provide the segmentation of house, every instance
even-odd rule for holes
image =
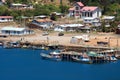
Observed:
[[[100,8],[96,6],[86,6],[81,2],[76,2],[73,7],[69,9],[69,16],[74,16],[74,17],[83,19],[87,17],[90,18],[97,18],[101,17],[102,14],[100,13],[102,13]]]
[[[82,17],[81,18],[83,19],[87,17],[93,18],[97,18],[101,17],[101,9],[99,7],[93,6],[86,6],[81,9]]]
[[[61,31],[59,32],[64,31],[74,31],[81,30],[79,29],[85,25],[79,24],[64,24],[62,25],[57,25],[54,29],[54,31]]]
[[[1,29],[1,33],[4,35],[24,35],[33,34],[34,32],[25,28],[17,28],[9,26],[10,27],[5,27]]]
[[[13,16],[0,16],[0,22],[12,22],[13,20]]]
[[[53,25],[52,20],[48,19],[34,19],[36,20],[32,20],[28,25],[30,28],[34,28],[43,29],[50,29],[52,26]]]
[[[12,3],[10,6],[10,8],[18,10],[29,9],[33,9],[33,5],[22,4],[18,3]]]
[[[85,5],[81,2],[77,2],[73,5],[75,6],[71,8],[69,8],[69,14],[70,16],[79,17],[81,18],[82,14],[81,15],[81,10],[84,6]]]

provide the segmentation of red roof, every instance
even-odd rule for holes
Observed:
[[[78,5],[83,7],[85,5],[81,2],[77,2]]]
[[[81,11],[90,11],[88,12],[96,10],[98,7],[92,6],[86,6],[82,8]]]
[[[73,7],[68,9],[70,10],[68,11],[72,11],[76,9]]]
[[[0,16],[0,18],[13,18],[13,16]]]

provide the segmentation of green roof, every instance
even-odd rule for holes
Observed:
[[[95,52],[91,51],[90,51],[86,53],[88,54],[86,55],[90,56],[94,56],[95,57],[99,55]]]

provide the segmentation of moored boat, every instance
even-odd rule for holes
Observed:
[[[76,57],[72,57],[73,61],[75,61],[83,63],[92,64],[94,62],[92,60],[87,57],[78,57],[80,58]]]
[[[117,61],[117,58],[114,56],[109,56],[107,60],[110,61]]]
[[[61,61],[62,59],[59,52],[57,52],[53,51],[55,52],[51,52],[48,54],[44,53],[40,53],[40,56],[44,59],[52,60],[57,61]]]

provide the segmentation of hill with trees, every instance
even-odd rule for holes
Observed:
[[[6,4],[5,5],[1,5],[0,8],[0,15],[9,15],[13,16],[17,19],[18,16],[32,16],[44,14],[45,15],[50,15],[51,12],[58,12],[65,13],[65,15],[68,11],[69,7],[71,7],[72,6],[74,2],[80,1],[86,5],[91,6],[99,6],[102,10],[103,15],[113,15],[117,16],[118,20],[119,19],[120,13],[120,0],[6,0]],[[17,10],[11,9],[9,8],[11,3],[19,3],[26,4],[30,4],[34,6],[34,9],[30,10]],[[59,5],[56,4],[60,3],[59,4]],[[56,2],[57,1],[59,2]]]

